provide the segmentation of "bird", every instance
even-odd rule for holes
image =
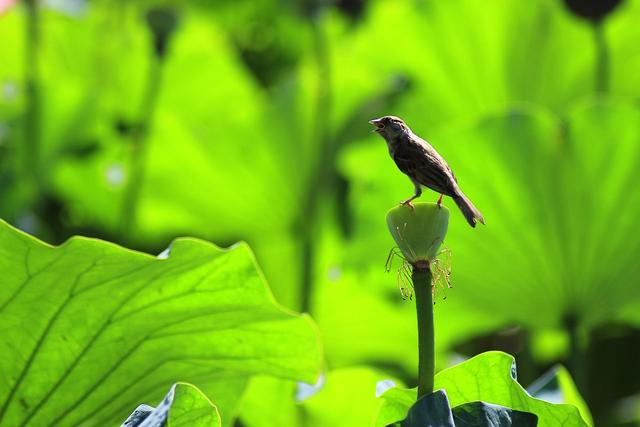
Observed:
[[[374,131],[383,137],[387,144],[390,155],[399,169],[410,178],[415,188],[414,196],[399,203],[413,208],[412,201],[422,195],[422,185],[429,188],[441,194],[436,205],[441,206],[443,195],[451,197],[458,207],[471,227],[475,227],[477,222],[485,224],[482,214],[465,195],[460,188],[456,178],[445,159],[426,141],[415,134],[403,120],[395,116],[385,116],[380,118],[370,120],[369,123],[375,126]]]

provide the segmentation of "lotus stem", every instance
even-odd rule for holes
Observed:
[[[392,236],[405,259],[412,267],[412,279],[414,291],[417,315],[418,337],[418,398],[433,392],[435,369],[435,345],[432,278],[431,263],[436,257],[443,241],[448,227],[449,211],[444,207],[429,203],[417,203],[414,208],[402,206],[391,209],[387,215],[387,223]]]
[[[435,364],[435,345],[432,286],[432,274],[428,265],[425,267],[414,266],[412,276],[417,314],[419,362],[418,367],[418,399],[423,396],[432,393],[434,386]]]

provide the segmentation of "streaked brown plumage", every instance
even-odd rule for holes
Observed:
[[[377,128],[373,130],[380,134],[387,143],[390,154],[399,169],[409,177],[414,184],[415,190],[414,196],[400,203],[412,206],[411,201],[420,196],[422,192],[421,185],[425,186],[440,193],[440,197],[437,202],[439,206],[443,195],[451,196],[471,226],[475,228],[476,222],[484,223],[484,218],[480,212],[464,194],[458,185],[457,180],[446,161],[440,155],[429,143],[416,135],[412,131],[400,118],[393,116],[386,116],[369,121]]]

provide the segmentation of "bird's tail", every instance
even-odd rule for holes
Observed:
[[[477,221],[481,223],[485,225],[484,219],[481,213],[465,195],[460,191],[453,199],[463,214],[467,221],[471,227],[475,227]]]

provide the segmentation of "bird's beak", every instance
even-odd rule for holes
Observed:
[[[381,132],[384,127],[381,119],[373,119],[369,121],[369,123],[376,127],[372,130],[372,132]]]

